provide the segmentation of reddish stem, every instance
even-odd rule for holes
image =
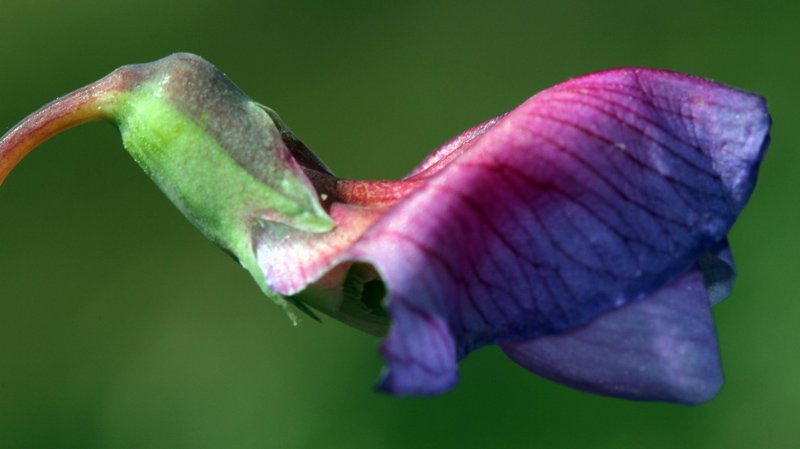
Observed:
[[[29,152],[54,135],[80,124],[90,121],[111,118],[115,95],[130,77],[128,72],[119,70],[102,79],[75,91],[44,106],[21,121],[0,139],[0,185],[13,169]]]

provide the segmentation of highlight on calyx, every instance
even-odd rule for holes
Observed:
[[[288,303],[314,317],[314,309],[384,339],[380,351],[387,364],[377,388],[394,394],[439,394],[457,382],[457,361],[481,346],[498,343],[514,362],[545,377],[586,391],[632,399],[698,403],[712,398],[723,384],[711,307],[730,293],[735,272],[726,235],[751,195],[769,140],[770,118],[762,97],[685,74],[649,69],[617,69],[576,78],[543,91],[510,112],[469,129],[438,149],[405,177],[394,181],[356,181],[337,178],[289,129],[275,112],[249,98],[210,63],[191,54],[176,54],[149,64],[124,66],[96,82],[60,98],[29,116],[0,139],[0,182],[37,145],[61,131],[89,121],[105,120],[119,127],[124,147],[183,214],[209,239],[237,259],[266,295],[294,316]]]

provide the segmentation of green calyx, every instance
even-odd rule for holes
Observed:
[[[253,249],[253,231],[267,222],[278,223],[303,232],[322,233],[332,230],[335,224],[322,207],[316,191],[293,156],[294,147],[288,148],[276,123],[264,108],[250,99],[219,71],[200,57],[188,54],[175,54],[152,63],[121,67],[102,79],[55,101],[31,115],[0,139],[0,182],[27,153],[52,135],[86,121],[101,119],[112,121],[119,127],[125,148],[179,209],[205,236],[237,258],[271,299],[285,307],[288,301],[269,289]]]
[[[275,173],[276,181],[270,185],[263,183],[230,157],[222,146],[195,122],[145,87],[122,98],[121,105],[115,113],[126,149],[187,217],[210,239],[223,246],[231,232],[245,224],[249,229],[255,220],[276,221],[307,232],[324,232],[332,229],[333,223],[316,198],[316,193],[307,181],[290,173]]]
[[[182,86],[170,86],[171,73],[167,72],[155,80],[142,83],[134,89],[119,96],[112,115],[119,127],[126,149],[170,199],[205,236],[235,256],[270,298],[284,306],[286,300],[269,289],[253,252],[251,237],[253,227],[264,221],[277,222],[305,232],[319,233],[331,230],[335,224],[321,206],[314,189],[291,158],[272,119],[260,106],[235,90],[232,95],[224,91],[215,97],[213,91],[207,110]],[[216,114],[233,114],[233,125],[215,127]],[[219,88],[232,89],[228,83],[220,83]]]

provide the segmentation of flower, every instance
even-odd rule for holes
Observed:
[[[635,399],[698,403],[712,398],[723,383],[710,307],[728,294],[735,273],[726,235],[751,194],[769,138],[770,119],[763,98],[693,76],[643,68],[616,69],[576,78],[541,92],[512,111],[470,129],[438,149],[407,176],[398,181],[356,181],[339,179],[299,141],[274,112],[252,101],[211,65],[195,55],[177,54],[153,63],[126,67],[41,109],[0,139],[0,181],[33,146],[58,131],[90,119],[107,119],[119,125],[125,147],[175,204],[208,238],[235,256],[268,296],[281,305],[292,303],[311,315],[313,308],[369,333],[385,336],[379,350],[387,365],[377,388],[390,393],[424,395],[445,392],[457,382],[457,361],[481,346],[497,343],[516,363],[543,376],[591,392]]]

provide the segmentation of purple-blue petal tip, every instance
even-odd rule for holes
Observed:
[[[562,333],[543,337],[526,342],[506,345],[502,348],[511,359],[535,373],[563,384],[594,393],[630,399],[698,404],[713,398],[721,388],[723,381],[713,320],[702,272],[699,268],[687,273],[647,298],[627,305],[599,317],[587,325]]]
[[[408,306],[398,302],[390,307],[395,318],[391,332],[381,346],[380,353],[388,364],[376,387],[379,391],[399,395],[433,395],[447,391],[455,385],[458,379],[455,346],[447,324],[442,318],[416,310],[397,310]]]

